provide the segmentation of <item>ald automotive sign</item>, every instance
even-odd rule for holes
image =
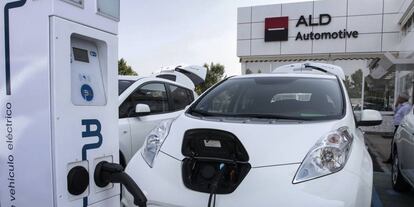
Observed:
[[[285,16],[286,17],[274,17],[265,19],[265,42],[280,41],[288,41],[289,37],[289,17]],[[347,29],[341,29],[343,30],[328,32],[311,32],[307,33],[299,31],[295,36],[295,41],[308,40],[322,40],[335,39],[358,38],[358,31],[347,31]],[[309,27],[324,26],[329,25],[332,21],[332,17],[328,14],[320,14],[318,18],[314,18],[311,14],[307,18],[302,14],[296,23],[296,28],[305,27]]]

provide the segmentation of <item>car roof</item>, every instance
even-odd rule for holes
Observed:
[[[139,80],[145,79],[149,81],[156,81],[163,82],[178,86],[185,88],[189,90],[193,91],[192,89],[185,85],[178,82],[177,82],[162,78],[147,76],[149,77],[143,76],[129,76],[119,75],[118,78],[120,80],[133,81],[135,82]]]
[[[312,62],[309,61],[301,63],[296,63],[285,65],[278,67],[271,72],[274,73],[305,73],[310,74],[308,73],[319,74],[330,74],[338,77],[343,80],[345,80],[345,76],[344,72],[342,68],[336,65],[335,65],[324,63]]]
[[[330,79],[334,79],[338,78],[334,75],[330,74],[322,74],[310,73],[302,72],[300,73],[268,73],[256,74],[252,74],[236,76],[231,77],[230,79],[249,78],[268,77],[292,77],[311,78],[319,78]]]
[[[144,77],[137,76],[133,76],[119,75],[118,78],[120,80],[127,80],[136,81]]]

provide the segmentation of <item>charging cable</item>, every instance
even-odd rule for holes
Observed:
[[[215,176],[211,185],[211,189],[208,203],[208,207],[215,207],[216,197],[216,191],[221,180],[221,179],[223,176],[225,165],[224,163],[221,163],[219,167],[219,171],[216,176]],[[213,204],[212,202],[213,200]],[[212,204],[214,205],[211,205]]]

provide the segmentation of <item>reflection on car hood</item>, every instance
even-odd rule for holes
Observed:
[[[250,162],[253,167],[299,163],[303,160],[313,145],[325,134],[334,129],[341,127],[342,120],[311,122],[275,121],[271,122],[237,122],[233,120],[229,122],[218,119],[212,119],[204,120],[183,114],[176,119],[172,125],[168,136],[160,150],[180,160],[185,159],[181,152],[182,142],[185,132],[190,129],[216,129],[230,132],[237,136],[249,154]]]

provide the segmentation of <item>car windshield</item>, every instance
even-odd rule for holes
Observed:
[[[129,80],[120,80],[118,81],[119,85],[118,90],[119,88],[119,93],[118,95],[122,94],[128,87],[132,85],[135,81]]]
[[[222,83],[210,91],[196,102],[190,108],[189,113],[196,116],[242,117],[251,118],[281,119],[304,120],[328,120],[341,118],[343,114],[344,102],[341,88],[337,79],[327,78],[284,77],[249,77],[247,78],[238,78],[230,79]]]

